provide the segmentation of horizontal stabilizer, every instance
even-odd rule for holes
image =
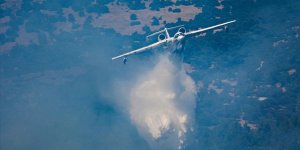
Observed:
[[[166,29],[169,30],[175,29],[178,28],[185,26],[183,25],[178,25],[180,26],[169,27],[171,28],[165,28],[161,30],[151,34],[146,37],[148,38],[158,34],[165,32]]]

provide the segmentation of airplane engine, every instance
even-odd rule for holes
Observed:
[[[163,34],[159,34],[158,39],[158,41],[161,41],[166,39],[166,36]]]
[[[182,33],[186,33],[186,29],[183,27],[182,27],[178,29],[178,32]]]

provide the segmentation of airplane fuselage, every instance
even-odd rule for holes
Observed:
[[[169,38],[166,43],[167,43],[167,48],[169,52],[174,53],[182,53],[182,52],[184,49],[185,41],[186,39],[184,35],[180,33],[176,33],[174,36],[174,37]]]
[[[164,52],[167,52],[171,54],[173,59],[181,60],[182,62],[183,58],[183,54],[186,38],[186,36],[181,33],[176,33],[174,36],[167,39],[166,40],[165,44],[163,44],[163,48]],[[158,48],[155,52],[161,52],[161,49]]]

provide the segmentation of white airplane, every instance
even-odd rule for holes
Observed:
[[[127,56],[134,54],[140,53],[153,48],[161,45],[165,45],[168,46],[168,50],[173,53],[181,52],[184,48],[185,41],[186,37],[189,37],[202,32],[212,29],[229,24],[234,22],[237,20],[233,20],[228,22],[227,22],[213,26],[197,30],[193,31],[186,32],[186,29],[182,26],[183,25],[170,28],[165,28],[162,30],[154,33],[146,37],[148,38],[155,35],[159,34],[158,37],[158,42],[152,44],[135,50],[128,52],[118,56],[112,58],[112,60],[114,60],[123,57],[123,63],[126,64],[127,62]],[[177,33],[172,37],[169,34],[168,30],[175,29],[175,28],[179,28]]]

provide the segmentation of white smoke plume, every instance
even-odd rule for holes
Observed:
[[[157,64],[150,71],[140,75],[130,93],[130,105],[129,111],[131,119],[138,129],[141,135],[145,137],[152,145],[157,145],[158,141],[163,141],[160,143],[165,143],[169,146],[171,145],[177,148],[181,149],[184,142],[184,136],[191,128],[191,122],[192,122],[195,104],[195,98],[196,90],[194,81],[187,75],[182,66],[182,64],[176,65],[172,60],[168,54],[160,56]]]

